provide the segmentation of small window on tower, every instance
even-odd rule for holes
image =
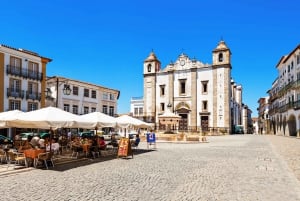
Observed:
[[[223,62],[223,54],[221,53],[219,53],[219,62]]]
[[[151,64],[148,64],[148,72],[151,72],[151,66],[152,68]]]

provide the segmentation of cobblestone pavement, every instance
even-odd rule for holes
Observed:
[[[295,175],[298,179],[300,182],[300,156],[299,158],[300,152],[300,139],[298,139],[294,137],[276,136],[272,135],[266,135],[265,137],[270,141],[276,150],[284,159],[287,163],[289,167],[294,173]]]
[[[28,200],[76,200],[153,201],[190,201],[194,200],[207,201],[288,201],[300,201],[300,184],[292,170],[281,153],[288,146],[283,145],[277,146],[283,137],[254,135],[234,135],[230,136],[208,137],[209,143],[157,143],[157,150],[149,151],[140,150],[134,157],[116,159],[110,158],[81,163],[61,165],[49,170],[39,169],[0,177],[1,187],[1,199],[9,201]],[[140,148],[146,148],[146,144],[142,142]],[[297,141],[296,137],[288,140]]]

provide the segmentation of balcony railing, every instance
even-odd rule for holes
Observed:
[[[24,68],[8,65],[7,64],[6,73],[8,74],[21,77],[28,79],[36,80],[41,81],[43,77],[43,73],[42,73],[35,71],[29,70]]]
[[[21,67],[11,66],[12,65],[7,65],[6,72],[8,74],[16,76],[20,76],[21,77],[22,76]]]
[[[26,99],[37,100],[39,100],[40,102],[41,98],[41,93],[36,92],[32,92],[26,91]]]
[[[283,113],[291,109],[296,110],[300,109],[300,100],[297,101],[288,103],[279,107],[276,107],[269,110],[269,114],[272,115],[276,114],[277,113]]]
[[[24,97],[24,90],[17,89],[13,88],[7,88],[7,97],[21,98],[22,100]]]

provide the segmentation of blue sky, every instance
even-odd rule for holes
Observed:
[[[47,75],[51,76],[56,75],[79,80],[119,90],[121,93],[118,102],[118,113],[125,113],[130,111],[130,97],[143,96],[143,61],[153,49],[162,64],[163,69],[171,60],[175,61],[182,50],[191,58],[195,58],[205,63],[212,63],[212,52],[222,37],[232,52],[232,75],[235,82],[243,86],[243,101],[253,112],[252,116],[257,116],[258,98],[267,96],[267,90],[271,88],[273,82],[277,76],[276,65],[281,56],[289,53],[299,44],[300,30],[299,10],[300,4],[298,0],[275,1],[243,0],[223,0],[208,1],[202,0],[169,1],[157,0],[146,1],[142,0],[112,0],[108,1],[86,0],[55,0],[47,1],[29,0],[23,1],[12,0],[1,2],[1,22],[0,43],[13,47],[27,49],[54,60],[47,66]]]

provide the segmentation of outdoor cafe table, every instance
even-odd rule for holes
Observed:
[[[44,153],[46,151],[43,149],[28,149],[23,151],[25,155],[26,158],[30,158],[33,159],[33,164],[35,168],[36,166],[36,161],[38,157],[38,156],[40,153]]]

